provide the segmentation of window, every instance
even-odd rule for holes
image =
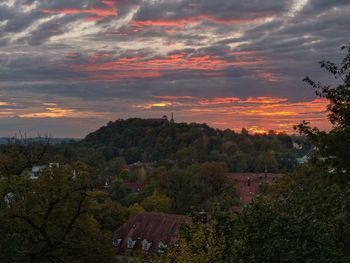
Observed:
[[[118,236],[113,236],[113,241],[112,239],[113,246],[118,247],[120,244],[122,240],[123,239],[116,237]]]
[[[136,240],[134,241],[130,238],[128,238],[127,247],[128,249],[132,249],[135,245],[136,244]]]
[[[148,251],[149,251],[150,247],[151,249],[152,242],[148,242],[145,238],[143,241],[143,250]]]
[[[166,244],[161,241],[160,241],[158,245],[158,253],[162,254],[165,253],[167,246]]]

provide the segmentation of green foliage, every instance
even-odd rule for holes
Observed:
[[[118,203],[113,201],[109,197],[106,192],[100,191],[95,191],[88,194],[91,199],[91,212],[100,225],[100,226],[103,231],[112,232],[119,226],[124,223],[128,215],[128,211]]]
[[[120,171],[119,176],[120,180],[125,181],[128,179],[129,175],[129,173],[127,169],[125,167],[124,169]]]
[[[89,261],[110,262],[112,255],[108,232],[103,230],[111,229],[113,225],[120,223],[122,219],[117,218],[121,208],[108,207],[109,211],[104,210],[108,201],[108,196],[101,196],[97,197],[97,193],[90,192],[91,182],[86,169],[81,165],[75,170],[69,167],[48,169],[43,172],[36,181],[23,176],[12,176],[0,183],[1,196],[10,196],[10,201],[3,202],[0,211],[1,232],[4,233],[0,242],[0,247],[7,247],[9,242],[14,247],[10,250],[12,255],[7,258],[9,262],[65,262],[69,261],[82,262]],[[101,219],[102,226],[97,221]]]
[[[184,169],[196,163],[215,162],[225,162],[230,172],[264,172],[266,169],[271,172],[280,172],[293,171],[296,166],[296,158],[303,150],[293,150],[293,140],[289,135],[272,133],[263,135],[250,135],[246,132],[238,134],[230,130],[221,131],[211,128],[204,124],[166,123],[159,123],[141,119],[129,119],[110,122],[105,126],[90,134],[80,142],[66,142],[59,145],[48,146],[48,151],[42,163],[46,164],[50,162],[69,163],[80,161],[89,165],[94,186],[102,187],[106,184],[111,185],[116,178],[126,181],[139,182],[147,181],[150,168],[163,166],[171,170],[174,166]],[[30,147],[16,146],[19,158],[17,160],[18,164],[27,164],[25,149]],[[147,167],[133,172],[126,166],[137,162],[143,162]],[[18,169],[17,173],[21,173],[20,166],[14,163],[14,167],[8,169]],[[298,139],[303,145],[303,139]],[[0,165],[2,159],[0,153]],[[5,153],[4,158],[9,155]],[[25,169],[31,166],[26,165]]]
[[[205,263],[224,262],[224,246],[223,239],[219,236],[215,230],[212,225],[195,225],[191,227],[190,226],[189,230],[186,234],[186,238],[182,238],[179,243],[179,246],[174,248],[168,253],[166,257],[165,262],[174,263]]]
[[[132,205],[127,208],[127,211],[129,215],[129,217],[133,216],[145,211],[143,207],[137,203],[136,203]]]
[[[170,198],[163,194],[158,193],[158,191],[154,191],[154,193],[150,196],[144,199],[141,205],[146,211],[151,212],[164,212],[162,213],[170,212],[171,208],[171,200]]]
[[[1,198],[0,207],[0,240],[1,262],[113,262],[114,253],[111,244],[111,232],[125,220],[127,213],[125,209],[117,203],[112,202],[106,193],[93,191],[93,184],[88,166],[80,162],[69,165],[47,167],[40,173],[37,179],[30,179],[27,174],[32,166],[36,164],[45,164],[53,155],[47,152],[49,149],[48,140],[15,140],[0,148],[0,194]],[[68,150],[65,148],[66,156]]]
[[[309,214],[301,211],[301,209],[295,210],[297,206],[289,204],[288,208],[293,210],[282,209],[282,207],[276,207],[267,203],[259,202],[255,202],[253,206],[242,214],[236,230],[239,234],[239,238],[234,243],[240,245],[234,250],[240,262],[340,262],[346,262],[342,254],[338,251],[332,238],[334,231],[324,226],[324,218],[317,218]]]
[[[23,171],[32,167],[32,165],[36,165],[43,161],[43,158],[47,151],[49,147],[49,139],[45,138],[33,139],[22,139],[24,140],[14,138],[10,140],[8,144],[0,146],[0,176],[6,177],[14,175],[19,175],[23,173]]]
[[[229,206],[236,203],[236,197],[233,191],[233,184],[229,176],[228,177],[227,167],[224,163],[210,162],[199,164],[190,166],[185,169],[175,169],[168,171],[158,170],[150,177],[148,187],[145,191],[154,191],[155,189],[171,198],[172,206],[172,211],[179,213],[188,213],[192,211],[199,211],[203,209],[210,210],[214,203],[221,203]]]

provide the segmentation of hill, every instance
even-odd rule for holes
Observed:
[[[293,139],[289,135],[272,133],[261,135],[251,135],[246,132],[236,133],[231,130],[220,130],[212,128],[205,124],[190,123],[173,123],[163,119],[143,119],[134,118],[114,121],[89,134],[82,140],[76,144],[81,149],[93,149],[98,158],[108,162],[118,157],[124,159],[128,165],[139,161],[144,162],[156,162],[164,160],[173,160],[180,166],[185,166],[195,163],[202,163],[208,161],[219,161],[227,163],[230,171],[235,172],[263,172],[267,170],[271,172],[282,172],[292,170],[296,165],[295,159],[298,153],[293,147]]]

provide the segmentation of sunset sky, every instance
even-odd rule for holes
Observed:
[[[128,117],[155,118],[173,112],[177,122],[200,122],[222,129],[228,128],[238,130],[244,127],[252,132],[272,129],[293,133],[292,126],[305,119],[322,128],[327,128],[325,117],[326,102],[316,97],[302,80],[305,75],[327,83],[332,81],[316,63],[322,59],[338,61],[343,57],[339,46],[350,43],[350,0],[344,0],[74,0],[0,0],[0,136],[10,136],[19,131],[24,131],[31,135],[42,134],[57,137],[82,137],[109,121]]]

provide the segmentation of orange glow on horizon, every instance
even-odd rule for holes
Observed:
[[[300,101],[294,102],[282,97],[272,97],[266,96],[242,98],[236,97],[223,97],[205,98],[188,95],[159,95],[155,95],[146,102],[124,105],[134,114],[130,117],[140,114],[142,116],[148,116],[156,114],[162,116],[166,112],[175,111],[175,119],[180,122],[185,117],[188,122],[208,123],[213,127],[223,130],[229,128],[236,131],[246,128],[252,134],[261,134],[268,133],[269,129],[277,132],[294,133],[293,126],[300,123],[303,120],[311,121],[311,125],[326,129],[330,127],[326,121],[326,112],[327,100],[323,99],[316,99],[308,101]],[[53,102],[46,102],[33,109],[17,109],[5,108],[12,105],[7,102],[0,102],[0,106],[4,107],[1,115],[6,117],[17,116],[21,118],[32,118],[36,119],[45,118],[86,118],[109,119],[113,116],[110,112],[103,112],[88,110],[88,107],[63,107]]]
[[[191,114],[196,119],[201,119],[220,129],[225,129],[228,127],[236,127],[232,130],[240,130],[244,127],[248,129],[252,134],[257,133],[261,134],[266,133],[270,130],[287,133],[295,133],[293,126],[299,124],[303,120],[309,121],[314,125],[328,130],[329,126],[326,122],[326,107],[328,103],[326,99],[316,99],[309,101],[304,101],[294,102],[290,101],[286,98],[274,97],[250,97],[246,99],[242,99],[237,97],[216,97],[209,99],[204,99],[199,97],[185,96],[158,96],[153,97],[160,100],[160,103],[167,103],[167,107],[176,107],[180,110]],[[185,97],[188,99],[181,99]]]

